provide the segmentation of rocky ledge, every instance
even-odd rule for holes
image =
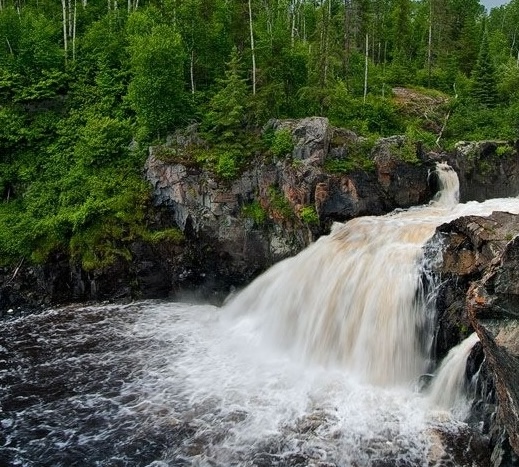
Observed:
[[[438,359],[442,358],[448,350],[475,331],[481,341],[473,349],[467,365],[467,383],[472,382],[475,393],[471,421],[481,427],[488,436],[493,450],[490,463],[495,467],[517,465],[519,448],[519,216],[505,212],[495,212],[487,217],[471,216],[463,217],[440,227],[430,244],[442,243],[442,260],[435,272],[441,278],[437,303],[438,319],[435,347]]]
[[[327,119],[315,117],[301,120],[270,121],[265,131],[289,133],[293,146],[285,155],[260,154],[255,156],[246,171],[233,181],[220,180],[213,173],[179,161],[186,159],[190,139],[180,134],[170,141],[169,147],[174,149],[176,156],[165,158],[161,156],[169,150],[163,146],[150,148],[145,176],[151,182],[156,206],[166,207],[173,213],[176,223],[188,239],[204,254],[199,257],[197,275],[214,276],[214,265],[218,264],[220,279],[223,271],[227,276],[227,286],[241,286],[274,263],[298,252],[319,236],[328,232],[333,222],[346,220],[363,215],[380,215],[395,209],[425,203],[431,199],[435,188],[429,175],[434,162],[425,158],[418,147],[402,136],[381,139],[374,144],[348,130],[331,127]]]
[[[290,149],[243,155],[248,162],[247,169],[231,180],[219,178],[212,172],[204,170],[189,157],[193,146],[205,146],[195,127],[171,136],[165,145],[150,148],[144,175],[151,185],[154,205],[149,208],[149,224],[164,228],[179,227],[185,239],[180,245],[164,241],[156,243],[135,242],[125,246],[132,258],[118,258],[112,266],[86,272],[63,253],[57,253],[44,265],[22,264],[18,267],[0,269],[0,311],[29,305],[36,306],[77,301],[163,297],[181,298],[184,293],[194,293],[201,299],[219,302],[234,288],[243,286],[275,262],[297,253],[320,235],[328,233],[333,222],[344,221],[358,216],[383,214],[397,208],[403,208],[428,202],[437,189],[435,178],[430,176],[436,160],[448,160],[459,173],[463,200],[475,199],[498,194],[502,196],[519,193],[519,169],[517,145],[504,142],[460,143],[454,153],[425,153],[421,146],[400,135],[371,141],[343,128],[334,128],[325,118],[313,117],[299,120],[271,120],[264,129],[264,134],[289,136]]]

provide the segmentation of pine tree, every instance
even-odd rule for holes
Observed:
[[[203,126],[208,132],[210,136],[214,141],[221,142],[232,142],[243,128],[245,122],[246,104],[248,89],[246,82],[241,76],[241,62],[237,49],[234,48],[227,66],[224,79],[220,80],[220,89],[211,99],[208,106],[208,112],[204,115],[203,122]]]
[[[487,35],[485,31],[483,36],[477,61],[473,70],[472,77],[472,95],[476,101],[488,107],[496,105],[498,100],[497,86],[494,66],[490,55]]]

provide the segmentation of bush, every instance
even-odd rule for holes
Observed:
[[[274,134],[270,145],[270,149],[272,153],[275,157],[280,157],[285,156],[293,152],[294,145],[291,132],[287,129],[278,129]]]
[[[236,178],[239,174],[239,160],[240,154],[234,151],[228,150],[219,153],[215,169],[216,174],[220,177],[225,180],[231,180]]]
[[[267,218],[267,214],[261,205],[256,199],[250,203],[242,206],[241,213],[243,217],[253,220],[255,225],[260,226],[265,223]]]
[[[299,216],[303,222],[309,225],[318,225],[319,223],[319,217],[314,206],[304,206],[301,210],[299,214]]]

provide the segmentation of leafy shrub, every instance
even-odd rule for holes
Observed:
[[[274,215],[283,219],[291,219],[294,214],[291,206],[289,202],[284,195],[279,189],[271,186],[268,190],[268,196],[271,210],[273,211]]]
[[[267,214],[257,199],[251,202],[251,203],[243,205],[241,211],[242,216],[253,220],[255,225],[260,226],[265,222],[267,218]]]
[[[397,148],[394,152],[397,157],[401,160],[408,163],[416,164],[420,162],[417,156],[417,150],[416,145],[413,141],[408,138],[406,138],[402,145]]]
[[[318,225],[319,223],[319,217],[314,206],[304,206],[301,210],[299,214],[301,220],[307,224],[312,225]]]
[[[375,142],[375,138],[364,138],[352,143],[345,145],[346,155],[344,158],[330,159],[325,160],[324,169],[330,173],[349,173],[359,169],[368,172],[375,170],[375,163],[371,156],[371,151]]]
[[[272,154],[276,157],[281,157],[291,153],[294,148],[294,145],[291,132],[287,129],[279,129],[274,133],[270,147]]]
[[[234,179],[238,176],[240,167],[239,166],[239,153],[229,150],[223,151],[218,154],[218,159],[215,167],[215,171],[218,176],[225,180],[230,180]]]

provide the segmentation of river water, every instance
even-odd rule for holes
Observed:
[[[440,224],[465,214],[486,215],[497,209],[519,213],[518,198],[456,205],[457,179],[449,167],[439,166],[444,191],[432,204],[379,217],[367,217],[336,225],[329,236],[324,237],[297,256],[275,266],[220,308],[208,305],[150,301],[129,304],[69,307],[13,316],[0,323],[0,465],[19,466],[359,466],[397,466],[456,465],[446,452],[438,452],[438,432],[457,432],[464,429],[463,412],[451,409],[452,401],[460,402],[462,383],[444,384],[449,398],[418,391],[420,375],[429,370],[428,356],[435,314],[420,278],[430,258],[424,258],[422,247]],[[450,373],[462,372],[467,353],[477,338],[454,351],[444,368]]]

